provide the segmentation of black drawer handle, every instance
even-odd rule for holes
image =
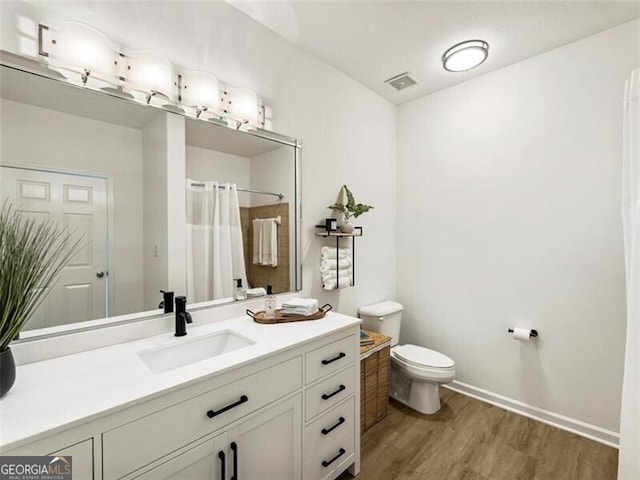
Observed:
[[[343,417],[339,417],[339,419],[337,423],[332,426],[328,429],[323,428],[321,431],[322,435],[326,435],[345,422],[345,418]]]
[[[225,480],[226,478],[225,465],[226,464],[225,459],[225,453],[222,451],[218,451],[218,456],[220,460],[221,470],[221,480]]]
[[[346,450],[342,448],[341,447],[338,454],[328,461],[324,461],[322,462],[322,466],[326,468],[344,454],[346,453]]]
[[[240,405],[248,401],[248,397],[246,395],[242,395],[239,400],[222,408],[218,411],[210,410],[206,413],[209,418],[212,418],[227,411]]]
[[[322,362],[320,362],[324,365],[327,365],[340,359],[345,357],[346,355],[344,352],[340,352],[337,356],[331,359],[327,360],[322,360]]]
[[[237,442],[230,442],[230,447],[233,452],[233,474],[230,478],[230,480],[238,480],[238,447],[236,443]]]
[[[322,397],[323,400],[327,400],[341,392],[345,390],[347,388],[343,385],[340,385],[338,389],[333,392],[329,394],[323,394]]]

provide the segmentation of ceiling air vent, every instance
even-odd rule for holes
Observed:
[[[413,75],[408,72],[403,73],[395,76],[384,81],[399,91],[405,88],[409,87],[418,83],[417,79]]]

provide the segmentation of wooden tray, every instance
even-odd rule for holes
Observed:
[[[269,324],[284,323],[300,321],[315,320],[323,318],[327,312],[329,312],[333,307],[329,304],[324,304],[315,314],[307,316],[295,315],[283,315],[281,309],[276,310],[276,317],[269,319],[265,317],[265,312],[263,311],[254,312],[247,309],[246,312],[255,322],[263,324]]]

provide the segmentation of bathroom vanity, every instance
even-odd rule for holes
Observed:
[[[16,385],[1,401],[0,455],[72,455],[74,479],[183,479],[187,478],[228,479],[332,479],[348,468],[354,474],[359,471],[360,390],[359,385],[359,319],[331,312],[322,320],[263,326],[245,317],[188,326],[188,336],[176,338],[172,332],[19,366]]]

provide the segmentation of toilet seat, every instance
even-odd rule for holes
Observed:
[[[455,363],[447,356],[438,352],[422,347],[408,344],[395,346],[391,350],[391,356],[392,362],[413,379],[442,383],[447,383],[453,380],[455,376]]]
[[[456,366],[452,359],[441,353],[423,347],[410,344],[398,345],[393,350],[396,356],[400,359],[409,364],[418,367],[424,367],[442,369],[446,369]]]

